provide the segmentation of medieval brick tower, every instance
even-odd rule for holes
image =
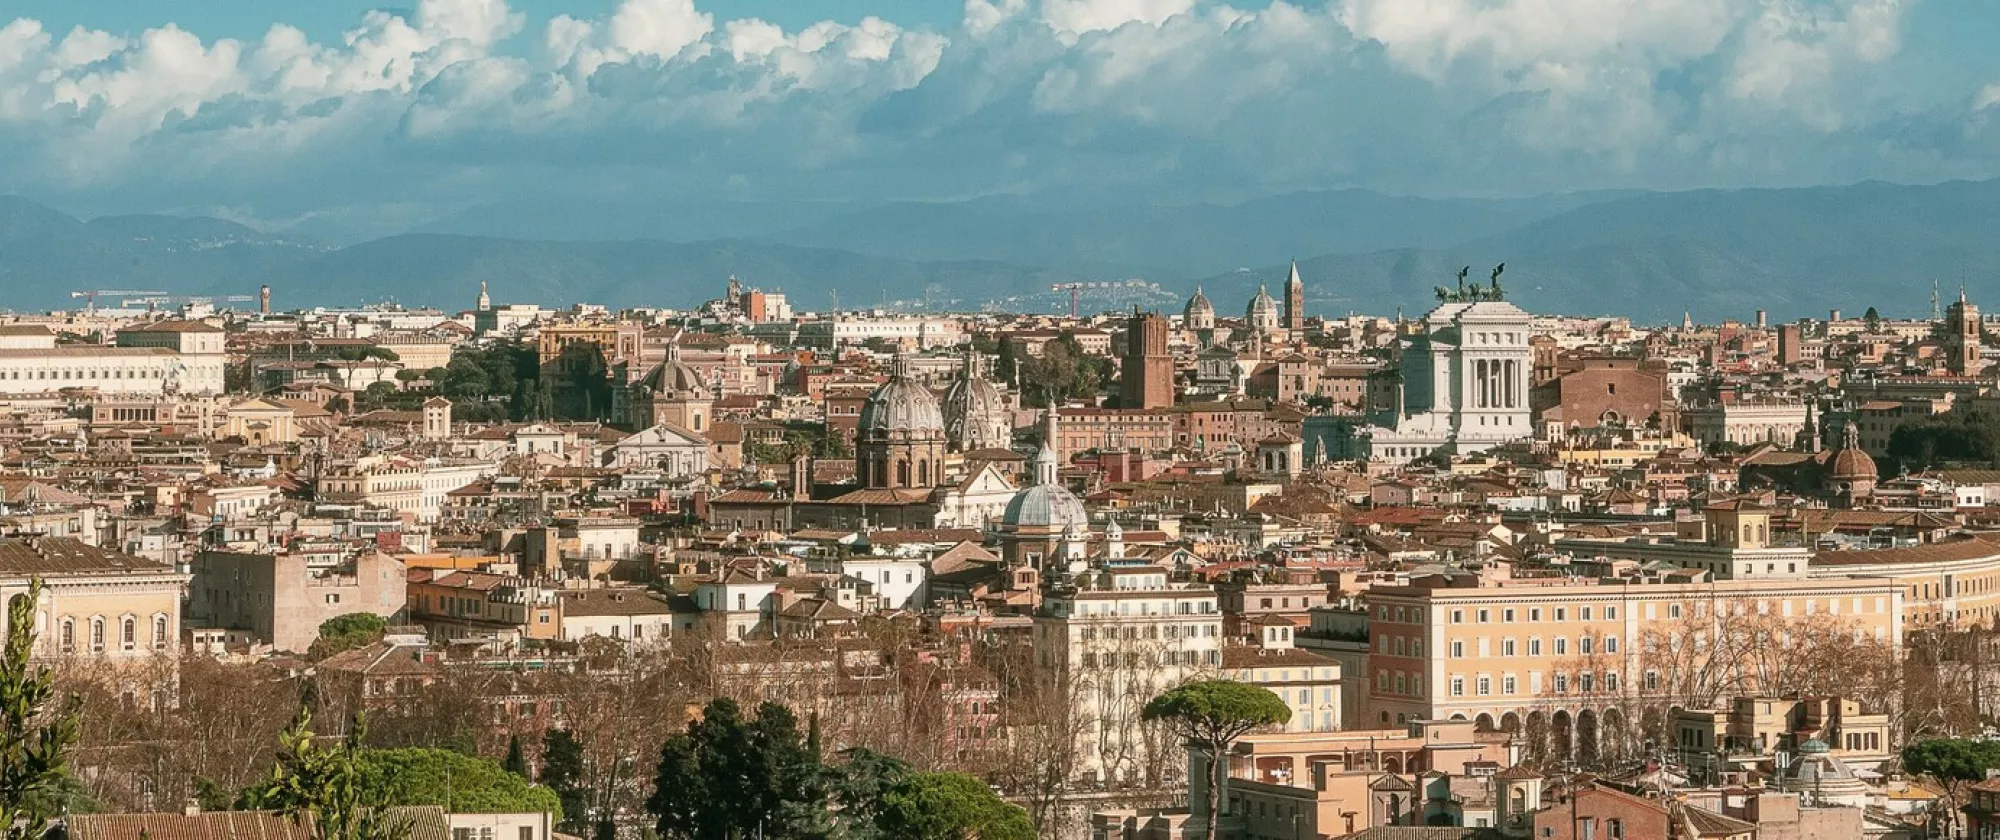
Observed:
[[[1172,406],[1174,402],[1174,363],[1168,348],[1169,325],[1165,318],[1155,313],[1141,313],[1136,310],[1128,320],[1121,356],[1121,408],[1159,408]]]

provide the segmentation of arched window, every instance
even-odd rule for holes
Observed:
[[[92,652],[102,652],[105,646],[106,638],[106,629],[104,620],[100,618],[92,618],[90,629],[90,643]]]
[[[75,648],[75,629],[73,620],[65,618],[61,621],[59,634],[60,648],[62,652],[73,652]]]
[[[896,480],[897,486],[910,486],[910,465],[908,461],[900,461],[897,463]]]
[[[155,650],[165,650],[169,646],[168,625],[167,617],[163,616],[154,616],[153,625],[153,635],[152,642]]]
[[[929,480],[928,461],[919,461],[918,466],[918,486],[929,486],[930,478]]]
[[[121,620],[121,649],[129,651],[136,649],[136,618],[126,617]]]

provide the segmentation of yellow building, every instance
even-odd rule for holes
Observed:
[[[1908,630],[1950,627],[1992,626],[2000,617],[2000,545],[1984,539],[1970,537],[1904,548],[1821,552],[1813,556],[1808,569],[1813,578],[1866,576],[1886,579],[1903,590],[1903,623]]]
[[[1640,723],[1626,718],[1649,700],[1665,699],[1687,686],[1686,662],[1663,651],[1689,650],[1722,637],[1755,656],[1786,657],[1782,646],[1799,637],[1854,639],[1856,645],[1879,644],[1893,651],[1902,644],[1904,588],[1884,578],[1789,578],[1714,580],[1701,570],[1648,578],[1614,579],[1560,578],[1543,585],[1528,580],[1476,587],[1376,587],[1368,593],[1370,652],[1362,725],[1382,725],[1413,720],[1466,719],[1488,729],[1560,733],[1559,749],[1567,751],[1572,730],[1580,753],[1588,757],[1597,732]],[[1738,661],[1731,667],[1754,670],[1760,663]]]
[[[224,425],[220,436],[241,438],[250,446],[295,443],[298,438],[294,422],[294,409],[280,403],[252,398],[233,404],[226,409]]]
[[[182,595],[190,577],[171,567],[132,555],[94,547],[74,538],[35,537],[0,541],[0,598],[10,599],[26,592],[34,578],[45,583],[37,610],[38,650],[42,656],[73,656],[117,660],[178,653]]]

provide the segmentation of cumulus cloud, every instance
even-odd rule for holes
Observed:
[[[503,0],[420,0],[411,12],[370,11],[339,39],[320,43],[280,21],[256,40],[209,39],[171,25],[139,32],[48,31],[31,19],[0,25],[0,141],[16,152],[0,160],[0,189],[146,209],[174,201],[246,215],[316,212],[319,205],[442,206],[562,190],[611,189],[766,198],[933,197],[1097,185],[1201,196],[1362,185],[1391,191],[1502,193],[1619,186],[1667,187],[1986,175],[1993,153],[1950,125],[2000,102],[1999,86],[1958,92],[1961,113],[1904,109],[1865,82],[1906,57],[1907,0],[1331,0],[1234,6],[1220,0],[965,0],[959,24],[939,32],[874,17],[789,28],[754,18],[719,20],[695,0],[623,0],[603,14],[530,21]]]

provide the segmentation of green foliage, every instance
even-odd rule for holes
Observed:
[[[1142,712],[1142,720],[1164,724],[1194,747],[1211,757],[1225,755],[1237,739],[1255,729],[1283,724],[1291,719],[1291,709],[1275,694],[1264,688],[1230,680],[1205,680],[1188,683],[1166,691],[1149,701]],[[1217,837],[1220,783],[1227,761],[1211,760],[1209,764],[1210,779],[1207,788],[1207,837]]]
[[[544,732],[542,763],[540,778],[543,784],[556,794],[564,817],[563,827],[570,833],[578,835],[587,823],[589,791],[586,787],[583,751],[580,742],[566,730],[550,729]]]
[[[1989,769],[2000,769],[2000,742],[1968,739],[1930,739],[1908,745],[1901,751],[1905,769],[1912,773],[1931,776],[1945,782],[1972,782],[1984,780]]]
[[[538,397],[531,388],[539,377],[538,359],[534,349],[518,343],[504,343],[478,347],[460,347],[446,367],[426,374],[442,395],[454,402],[454,415],[468,421],[485,422],[510,419],[523,420],[532,418]]]
[[[59,814],[73,784],[66,771],[67,756],[77,737],[77,699],[58,700],[53,671],[33,664],[35,608],[44,584],[36,578],[24,593],[13,596],[8,605],[6,643],[0,659],[0,823],[8,840],[43,837],[48,831],[50,819]]]
[[[502,763],[503,768],[508,772],[528,781],[533,782],[532,772],[527,761],[519,735],[515,734],[510,737],[506,756]]]
[[[558,821],[563,820],[562,806],[556,793],[548,788],[531,784],[524,778],[503,768],[499,762],[450,750],[433,748],[362,750],[358,763],[362,788],[391,805],[442,805],[454,813],[499,813],[548,812]]]
[[[715,838],[759,835],[770,838],[817,837],[830,832],[830,775],[787,707],[767,702],[759,707],[754,718],[744,717],[735,701],[718,697],[706,706],[701,717],[664,743],[648,808],[656,818],[656,829],[662,838]]]
[[[321,624],[318,637],[313,643],[308,653],[313,658],[318,659],[371,644],[381,639],[387,627],[386,619],[371,613],[349,613],[329,619]]]
[[[1017,373],[1025,403],[1034,407],[1045,407],[1078,399],[1094,399],[1111,377],[1112,364],[1109,360],[1086,355],[1071,333],[1066,332],[1045,344],[1040,356],[1019,360]]]
[[[364,784],[361,741],[366,737],[365,719],[357,714],[345,739],[333,745],[319,745],[311,728],[310,704],[303,705],[293,723],[280,736],[281,749],[270,779],[245,791],[242,802],[249,808],[278,810],[307,831],[312,840],[401,840],[409,834],[408,818],[398,817],[386,807],[391,804],[381,792]]]
[[[1025,810],[1002,800],[983,782],[963,772],[910,773],[885,794],[876,819],[882,836],[902,840],[1032,840],[1036,832]]]
[[[882,807],[890,793],[909,776],[910,768],[905,761],[858,747],[848,755],[848,761],[834,779],[834,798],[847,829],[848,840],[893,840],[898,836],[880,827]]]
[[[1951,464],[1990,466],[2000,462],[2000,422],[1985,414],[1951,412],[1901,424],[1891,435],[1887,448],[1888,456],[1903,467],[1922,469]]]
[[[794,423],[785,433],[781,443],[753,442],[747,448],[747,453],[756,463],[768,465],[789,463],[799,455],[810,455],[820,458],[852,458],[852,452],[839,434],[832,433],[822,425],[803,426]]]

